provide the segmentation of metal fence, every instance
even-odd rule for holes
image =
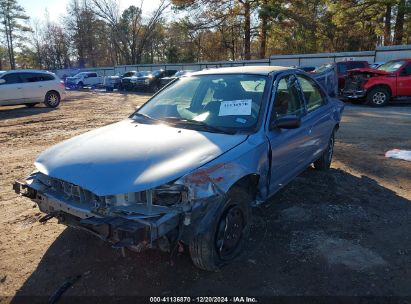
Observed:
[[[194,70],[194,71],[211,68],[253,65],[268,65],[291,66],[317,66],[326,63],[350,60],[362,60],[370,62],[383,62],[394,59],[405,58],[411,58],[411,45],[402,45],[398,46],[390,46],[378,47],[373,51],[351,52],[327,53],[306,54],[284,55],[276,55],[272,56],[268,59],[254,60],[228,61],[188,63],[168,64],[149,64],[127,65],[122,65],[111,67],[90,68],[76,69],[66,69],[54,71],[59,77],[70,76],[82,71],[96,72],[101,76],[110,76],[134,70],[139,71],[156,70],[160,69],[171,70]]]

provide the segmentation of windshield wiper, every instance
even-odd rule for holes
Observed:
[[[221,133],[234,134],[237,132],[223,127],[212,126],[200,121],[189,119],[174,117],[164,117],[160,119],[174,124],[183,125],[192,125],[200,127],[207,131],[217,133]]]

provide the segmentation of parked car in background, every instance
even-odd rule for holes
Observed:
[[[298,69],[302,70],[306,72],[311,72],[315,70],[317,68],[314,66],[292,66]]]
[[[161,78],[166,77],[168,77],[173,75],[178,71],[176,70],[157,70],[153,71],[146,72],[142,75],[137,77],[135,80],[135,89],[141,91],[157,92],[162,86],[161,83]]]
[[[134,72],[133,70],[133,72],[126,76],[122,78],[121,82],[122,86],[122,89],[129,91],[134,90],[136,86],[137,78],[146,75],[148,75],[152,72],[148,71],[142,71]]]
[[[50,72],[35,70],[13,70],[0,73],[0,105],[10,105],[23,104],[29,107],[31,107],[39,103],[43,103],[47,106],[53,108],[58,106],[65,95],[65,89],[64,85],[56,75]]]
[[[380,66],[386,62],[373,62],[375,63],[370,63],[369,66],[369,68],[374,69],[378,69],[379,67]]]
[[[67,77],[65,83],[67,87],[75,87],[82,88],[86,86],[93,86],[104,83],[103,82],[103,78],[98,76],[99,75],[95,72],[81,72],[71,77]]]
[[[389,103],[392,98],[398,99],[411,97],[411,59],[400,59],[390,61],[378,67],[378,69],[372,69],[368,68],[356,69],[349,71],[343,93],[344,97],[354,100],[365,100],[367,104],[374,106],[383,106]]]
[[[161,83],[161,87],[165,86],[165,85],[174,80],[180,77],[188,74],[194,72],[193,70],[182,70],[178,71],[174,74],[172,76],[168,76],[161,78],[160,83]]]
[[[345,85],[345,77],[346,77],[349,70],[357,68],[368,68],[369,66],[368,62],[366,61],[343,61],[335,63],[337,67],[338,87],[338,91],[340,95]],[[329,68],[333,63],[329,63],[331,64],[325,64],[313,71],[315,72],[321,72],[321,71]]]
[[[180,243],[187,244],[193,263],[199,268],[214,271],[238,256],[249,239],[248,234],[252,220],[251,207],[264,202],[313,163],[316,169],[325,170],[330,167],[334,148],[334,136],[339,127],[344,105],[340,100],[329,97],[313,77],[298,69],[270,66],[244,66],[201,71],[177,79],[147,102],[128,118],[120,122],[97,129],[58,144],[41,153],[34,164],[38,169],[23,182],[14,182],[14,190],[37,203],[41,211],[48,214],[46,218],[56,217],[61,223],[88,231],[118,248],[139,251],[149,248],[171,251]]]
[[[138,72],[136,71],[129,71],[121,75],[120,74],[112,76],[108,76],[104,78],[104,82],[103,84],[106,89],[106,91],[112,91],[115,89],[121,90],[123,86],[122,87],[122,82],[124,78],[135,76]]]

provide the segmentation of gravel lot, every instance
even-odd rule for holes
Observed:
[[[0,108],[0,231],[0,296],[29,295],[49,296],[71,276],[83,275],[64,295],[147,295],[160,296],[213,295],[220,294],[237,296],[290,295],[411,295],[411,162],[383,158],[388,149],[411,149],[411,106],[394,106],[378,109],[361,106],[347,106],[337,139],[334,164],[329,172],[317,172],[310,168],[268,202],[254,210],[254,220],[248,248],[242,258],[217,273],[202,272],[193,266],[187,253],[181,253],[172,259],[169,254],[153,251],[141,253],[127,252],[126,257],[91,235],[58,224],[54,219],[45,224],[37,222],[41,215],[33,203],[16,195],[11,186],[14,179],[22,179],[32,171],[34,158],[46,148],[65,139],[124,118],[147,99],[149,95],[143,95],[95,92],[70,92],[67,99],[59,109],[52,110],[39,106],[29,109],[21,106]]]

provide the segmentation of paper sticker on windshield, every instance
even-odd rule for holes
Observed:
[[[251,115],[251,108],[252,102],[251,98],[246,100],[242,100],[224,101],[221,102],[219,113],[218,115],[220,116],[241,115]]]

